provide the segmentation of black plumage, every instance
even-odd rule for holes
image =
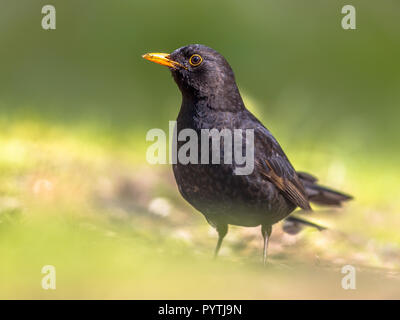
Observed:
[[[185,199],[205,216],[208,222],[218,230],[219,238],[215,253],[217,255],[223,239],[227,232],[229,224],[249,227],[261,225],[264,239],[264,263],[266,258],[268,239],[271,233],[272,225],[285,218],[297,207],[307,211],[311,210],[309,200],[320,204],[339,205],[351,197],[318,185],[315,178],[308,174],[296,172],[277,141],[264,126],[245,106],[235,81],[234,73],[224,57],[213,49],[200,45],[190,45],[176,50],[170,54],[146,54],[144,58],[169,67],[182,95],[182,102],[177,121],[177,132],[189,128],[195,130],[200,137],[202,129],[254,129],[254,171],[249,175],[235,175],[236,163],[223,164],[223,153],[221,153],[221,164],[182,164],[178,161],[173,167],[175,178],[180,192]],[[308,223],[300,218],[291,220],[296,223]],[[178,148],[186,142],[178,142]],[[202,151],[199,146],[199,159]]]

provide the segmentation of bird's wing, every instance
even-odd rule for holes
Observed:
[[[255,161],[260,173],[277,187],[287,199],[297,206],[305,210],[311,210],[305,190],[303,185],[294,169],[278,143],[269,131],[261,125],[255,129]]]

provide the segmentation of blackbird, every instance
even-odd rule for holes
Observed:
[[[308,174],[296,172],[277,141],[270,132],[245,106],[236,84],[234,73],[225,58],[215,50],[199,44],[195,44],[179,48],[170,54],[162,53],[150,53],[143,55],[145,59],[168,67],[182,94],[182,101],[176,125],[177,134],[184,129],[191,129],[200,135],[202,129],[243,129],[252,129],[254,133],[254,171],[247,175],[239,175],[235,173],[236,163],[223,163],[223,153],[221,153],[221,164],[173,163],[173,172],[181,195],[195,208],[202,213],[210,224],[216,228],[219,236],[214,255],[216,257],[230,225],[250,227],[260,226],[264,241],[263,260],[265,265],[267,254],[268,240],[272,230],[272,225],[287,217],[298,207],[305,211],[311,211],[309,201],[322,205],[333,205],[340,206],[342,202],[351,199],[351,196],[318,185],[316,178]],[[301,223],[314,225],[299,217],[289,217],[294,224]],[[178,148],[185,142],[178,142]],[[202,151],[199,147],[199,159]]]

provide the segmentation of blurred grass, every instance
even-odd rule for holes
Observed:
[[[358,30],[345,32],[340,27],[342,1],[325,2],[284,0],[279,2],[202,1],[201,5],[175,0],[168,1],[169,10],[165,10],[165,1],[52,1],[57,10],[57,30],[47,32],[40,29],[41,7],[48,2],[33,0],[7,1],[0,4],[0,228],[0,298],[399,298],[400,239],[399,152],[400,81],[399,2],[386,0],[377,5],[372,1],[356,2]],[[274,230],[271,245],[271,265],[266,270],[260,266],[261,241],[258,229],[233,227],[222,248],[220,261],[213,263],[210,259],[216,238],[202,217],[179,197],[169,166],[150,166],[145,163],[146,131],[155,127],[167,129],[169,120],[175,119],[180,101],[179,93],[167,70],[141,60],[141,54],[150,51],[170,51],[189,43],[202,43],[213,47],[225,55],[233,67],[246,103],[277,137],[296,168],[318,175],[322,183],[353,194],[355,200],[337,213],[320,212],[311,218],[332,228],[322,233],[308,229],[296,236],[284,235],[278,225]],[[350,292],[340,289],[340,267],[351,263],[358,268],[357,290]],[[57,267],[57,290],[51,293],[40,288],[41,267],[51,263]]]

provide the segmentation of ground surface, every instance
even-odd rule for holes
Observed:
[[[275,226],[271,242],[269,266],[265,268],[261,265],[261,236],[258,228],[231,228],[221,251],[221,258],[214,263],[211,258],[216,239],[216,232],[209,227],[201,215],[184,202],[178,194],[169,166],[152,167],[143,163],[138,149],[121,147],[112,140],[99,139],[95,132],[77,130],[72,134],[61,127],[44,126],[37,122],[25,122],[20,125],[14,124],[0,134],[0,253],[2,260],[0,267],[0,298],[232,298],[254,299],[277,298],[301,299],[306,298],[400,298],[400,243],[398,233],[400,218],[397,214],[398,200],[386,201],[393,195],[376,192],[372,200],[370,190],[379,190],[379,181],[373,186],[366,185],[351,162],[347,164],[331,164],[327,171],[321,170],[323,180],[332,185],[356,193],[356,200],[340,210],[330,211],[322,210],[308,218],[328,226],[330,230],[319,232],[308,228],[294,236],[283,233],[279,224]],[[46,291],[41,288],[41,268],[45,265],[55,265],[57,274],[57,289]],[[341,268],[348,263],[357,269],[356,290],[344,290],[341,286],[342,277]],[[386,176],[385,186],[392,181]],[[336,169],[336,175],[328,172]]]

